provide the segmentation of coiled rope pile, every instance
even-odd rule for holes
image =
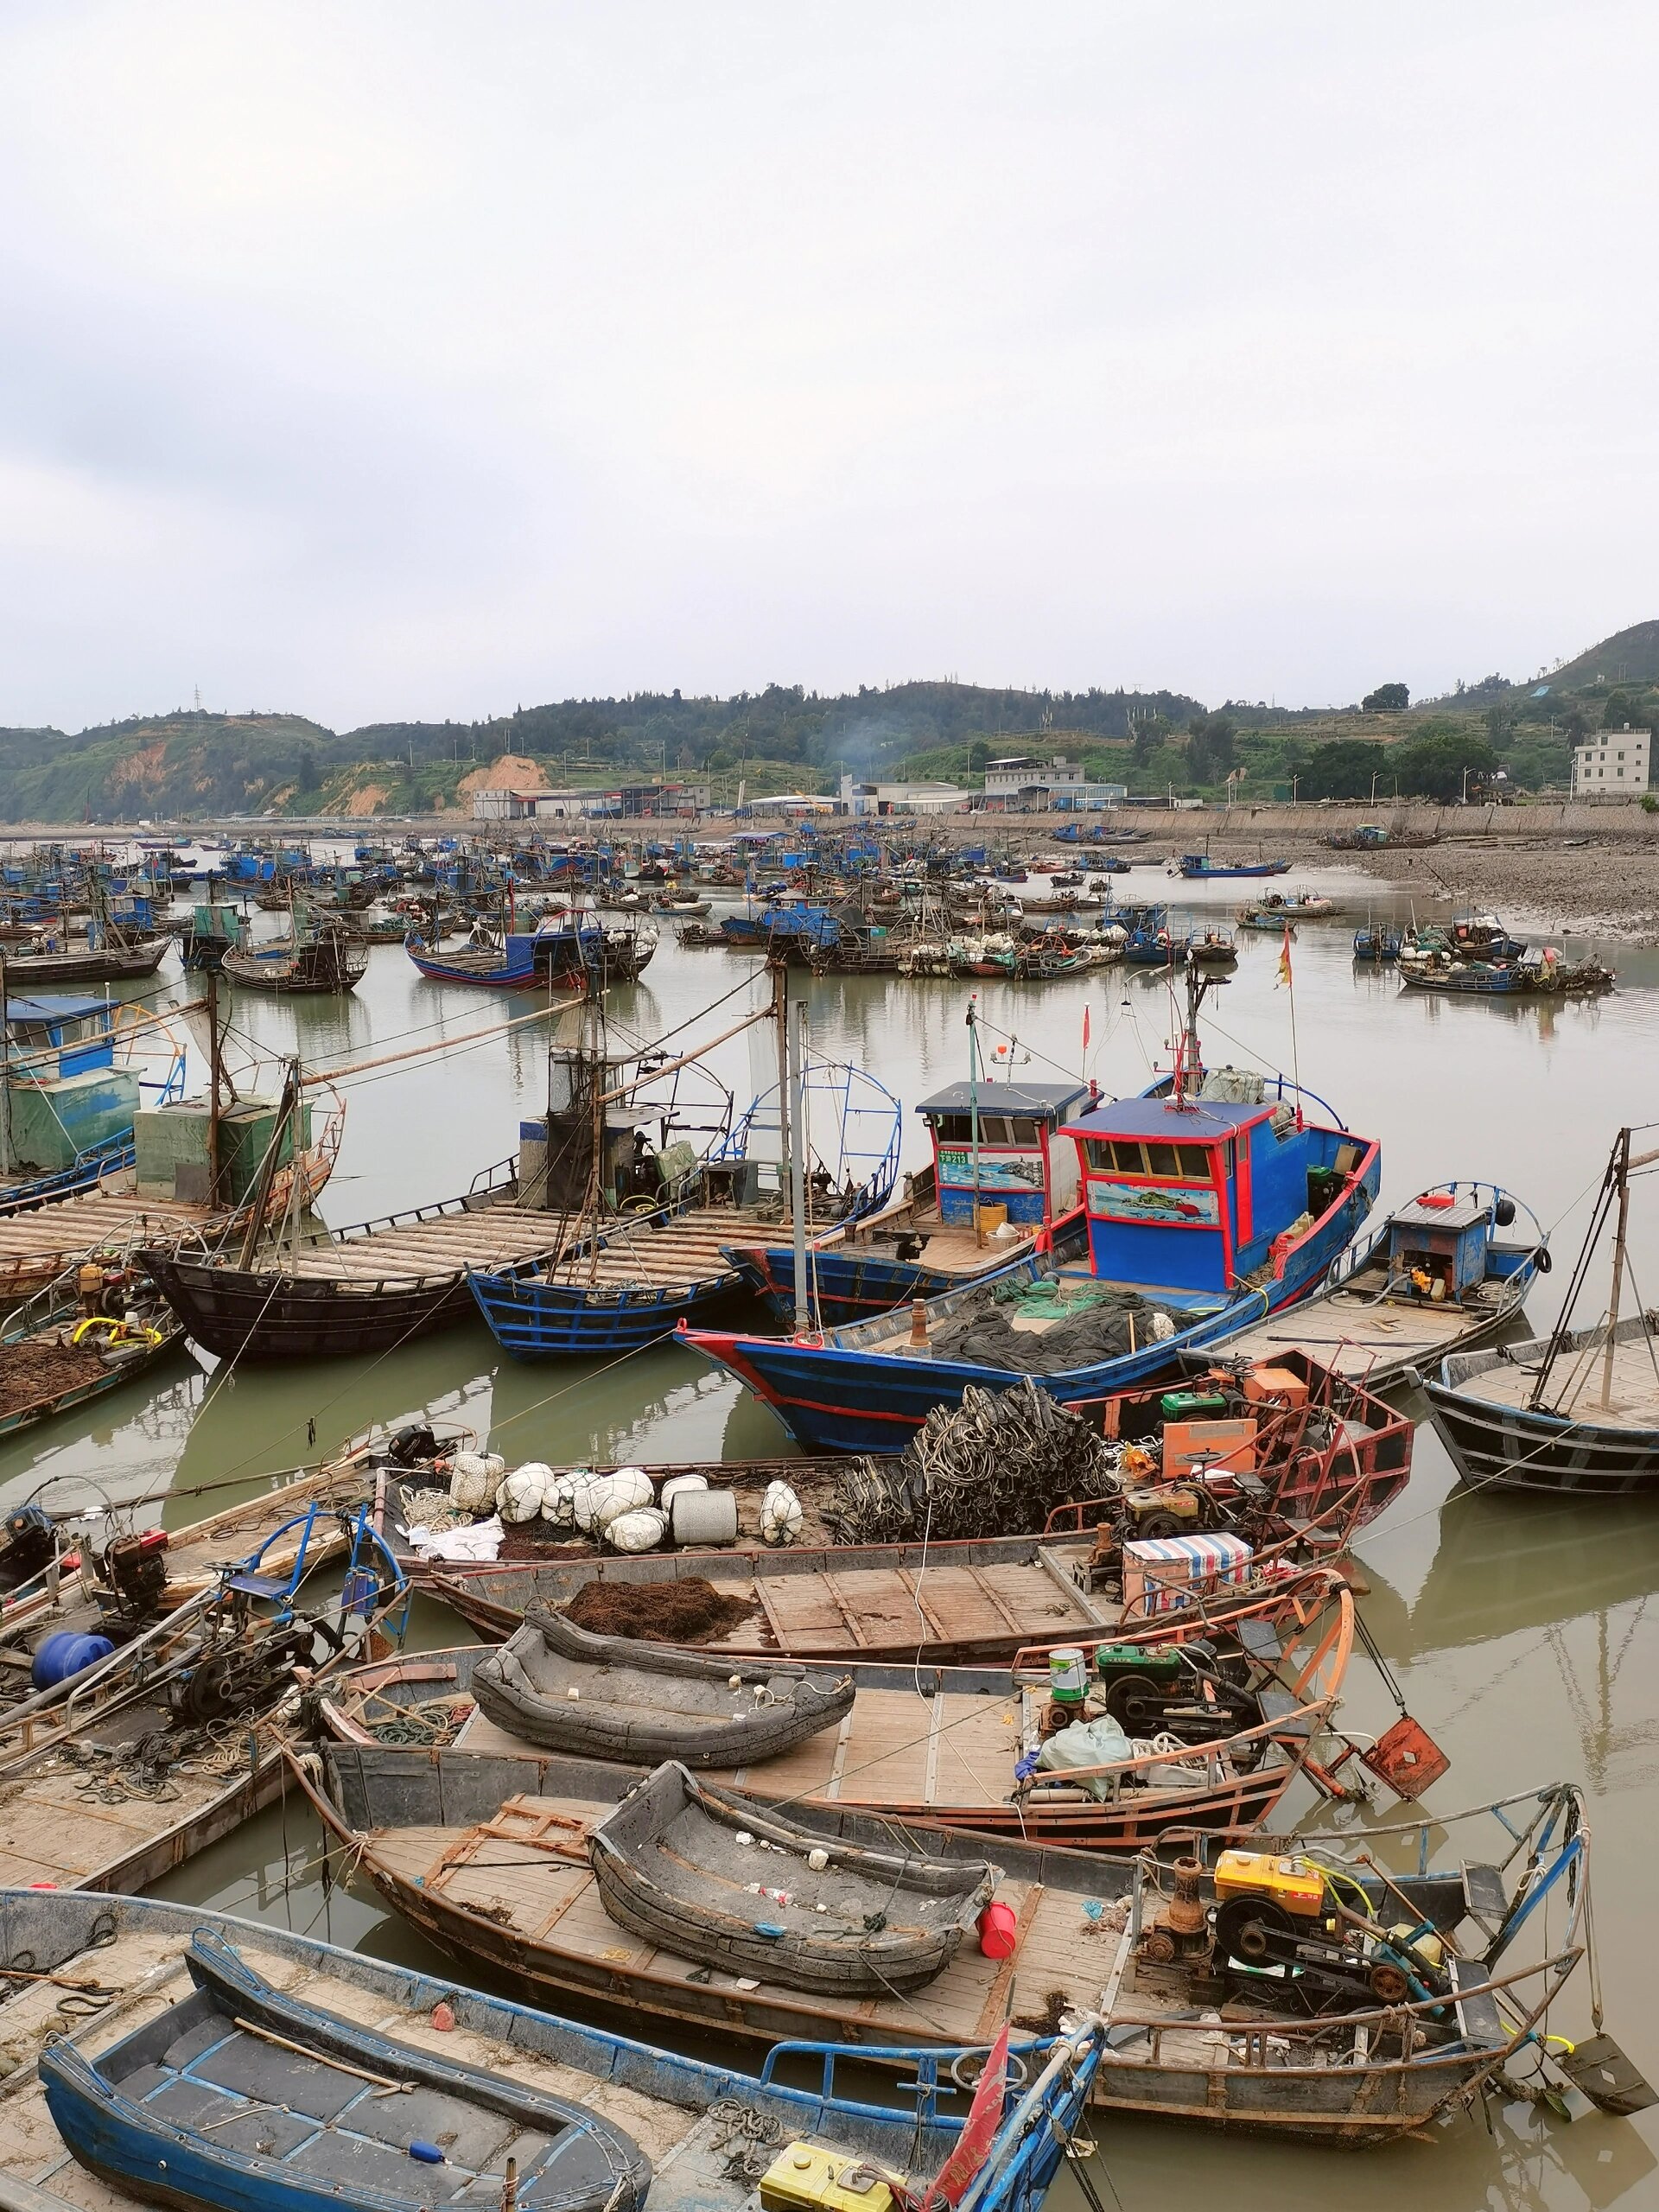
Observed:
[[[823,1517],[839,1541],[855,1543],[957,1539],[1039,1531],[1056,1504],[1100,1496],[1116,1487],[1118,1452],[1046,1392],[1027,1379],[1001,1394],[969,1387],[957,1408],[935,1408],[898,1459],[861,1458],[848,1462],[833,1497],[822,1507]]]

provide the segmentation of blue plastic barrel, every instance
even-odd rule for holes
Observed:
[[[36,1649],[30,1670],[31,1686],[41,1692],[58,1686],[109,1656],[115,1648],[111,1640],[104,1636],[71,1630],[59,1630],[46,1637]]]

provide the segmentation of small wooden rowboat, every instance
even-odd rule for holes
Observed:
[[[650,2212],[753,2212],[757,2171],[808,2148],[825,2179],[862,2160],[901,2181],[917,2202],[963,2140],[961,2109],[944,2110],[958,2063],[983,2064],[984,2047],[854,2052],[832,2041],[815,2053],[810,2088],[788,2087],[769,2061],[759,2076],[573,2022],[416,1970],[249,1921],[161,1899],[0,1890],[0,2037],[12,2071],[0,2109],[0,2203],[10,2212],[131,2212],[174,2177],[173,2152],[156,2142],[147,2173],[114,2172],[105,2133],[120,2101],[188,2144],[194,2180],[223,2179],[213,2196],[184,2201],[267,2212],[302,2202],[384,2212],[407,2202],[497,2212],[508,2190],[505,2155],[529,2100],[574,2113],[551,2137],[552,2163],[535,2140],[522,2145],[513,2196],[524,2212],[551,2212],[555,2201],[536,2176],[557,2177],[561,2203],[591,2204],[590,2154],[603,2149],[618,2160],[618,2204],[638,2202],[639,2161],[651,2161]],[[1037,2212],[1088,2094],[1104,2044],[1103,2022],[1086,2017],[1061,2039],[1014,2037],[1007,2097],[989,2108],[994,2137],[958,2212]],[[48,2046],[86,2067],[102,2181],[90,2181],[71,2164],[31,2062]],[[223,2041],[189,2057],[159,2016],[207,1968]],[[461,2123],[437,2167],[410,2158],[409,2143],[452,2133],[427,2115],[440,2099]],[[897,2107],[872,2100],[868,2066],[877,2054],[910,2076]],[[368,2038],[385,2037],[395,2094],[340,2071],[342,2063],[377,2072]],[[148,2096],[124,2066],[138,2036],[162,2046]],[[283,2044],[286,2034],[297,2075],[282,2086],[291,2115],[264,2109]],[[295,2145],[292,2112],[317,2119],[316,2094],[350,2101]],[[64,1983],[95,1986],[66,2032]],[[735,2116],[740,2149],[765,2146],[757,2167],[731,2164]],[[280,2008],[302,2031],[271,2026]]]
[[[613,1922],[655,1944],[731,1973],[757,1974],[830,1998],[915,1990],[938,1976],[994,1896],[1001,1870],[982,1860],[946,1863],[923,1854],[842,1843],[826,1847],[817,1833],[750,1801],[700,1782],[678,1761],[661,1765],[588,1834],[588,1848],[601,1901]]]
[[[93,2060],[61,2039],[43,2050],[37,2063],[50,2115],[79,2164],[113,2187],[213,2212],[245,2204],[278,2212],[335,2212],[343,2194],[380,2212],[414,2211],[434,2202],[433,2168],[444,2169],[437,2195],[493,2196],[527,2212],[637,2212],[651,2183],[652,2162],[630,2133],[575,2101],[380,2034],[267,1984],[221,1936],[203,1929],[192,1937],[185,1964],[195,1989]]]
[[[559,1616],[537,1607],[507,1643],[487,1653],[474,1670],[472,1687],[480,1708],[507,1734],[538,1747],[594,1757],[654,1762],[672,1758],[697,1767],[738,1766],[777,1757],[843,1719],[854,1703],[854,1685],[849,1676],[773,1665],[744,1665],[619,1637],[592,1636]]]

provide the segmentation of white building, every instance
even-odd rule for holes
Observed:
[[[1028,804],[1058,793],[1069,794],[1071,788],[1084,782],[1082,764],[1055,755],[1046,763],[1033,756],[1009,756],[988,761],[985,771],[984,787],[985,798],[1024,800]]]
[[[1573,797],[1644,793],[1649,789],[1652,732],[1626,728],[1616,731],[1604,728],[1574,747],[1571,786]]]
[[[950,810],[967,805],[972,795],[963,789],[941,782],[855,782],[851,774],[842,773],[839,804],[841,810],[855,817],[908,811],[919,812]]]

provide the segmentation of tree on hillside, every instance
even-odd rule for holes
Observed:
[[[1201,784],[1220,783],[1236,764],[1236,726],[1229,716],[1218,712],[1194,716],[1189,724],[1188,765],[1192,781]]]
[[[1296,779],[1299,798],[1370,799],[1376,779],[1392,788],[1391,754],[1375,743],[1357,739],[1331,741],[1316,747]]]
[[[1428,729],[1387,751],[1388,772],[1396,779],[1402,795],[1423,797],[1447,804],[1460,798],[1465,791],[1465,771],[1471,777],[1489,777],[1498,769],[1498,758],[1490,743],[1471,731],[1445,726],[1438,730]]]
[[[1397,711],[1406,709],[1409,704],[1409,693],[1407,684],[1396,682],[1382,684],[1362,700],[1362,709],[1368,712]]]
[[[1617,690],[1609,695],[1603,709],[1602,728],[1611,730],[1643,726],[1637,702],[1628,690]]]

